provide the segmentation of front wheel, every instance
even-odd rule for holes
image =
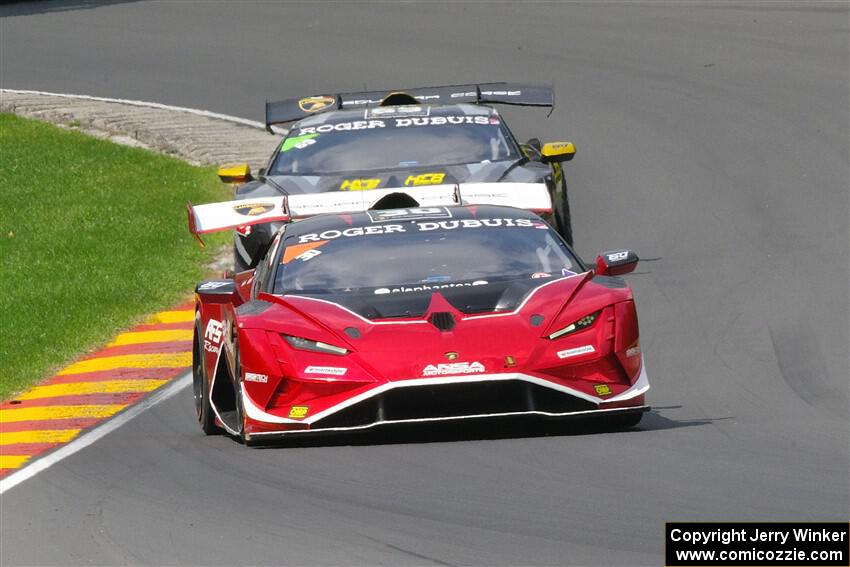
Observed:
[[[196,312],[194,333],[195,337],[193,348],[193,395],[197,419],[203,432],[207,435],[214,435],[220,433],[215,421],[214,413],[211,406],[209,382],[206,371],[204,341],[201,325],[200,312]]]
[[[573,239],[570,215],[569,206],[565,199],[563,204],[562,211],[557,215],[556,220],[559,232],[570,246],[573,246]]]
[[[238,438],[244,444],[249,444],[246,438],[245,425],[245,414],[243,396],[241,385],[241,362],[239,352],[238,343],[234,343],[234,402],[236,418],[236,422],[238,429]]]
[[[244,260],[238,249],[234,245],[234,271],[237,273],[245,271],[251,269],[251,265]]]
[[[554,213],[558,231],[570,246],[573,246],[573,239],[569,201],[566,182],[562,180],[562,197],[558,206],[556,205]]]

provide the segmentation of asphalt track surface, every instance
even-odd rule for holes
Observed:
[[[664,521],[844,520],[848,519],[848,155],[849,64],[848,4],[484,4],[444,5],[85,2],[14,3],[0,7],[0,86],[151,100],[260,119],[264,99],[359,88],[498,80],[555,82],[558,105],[550,119],[534,109],[507,113],[518,135],[575,141],[579,154],[568,167],[577,248],[584,257],[623,245],[649,260],[630,279],[636,290],[654,411],[633,431],[614,433],[510,424],[478,427],[401,430],[316,445],[253,450],[224,437],[204,438],[194,422],[189,389],[2,496],[2,564],[133,563],[232,564],[661,564]]]

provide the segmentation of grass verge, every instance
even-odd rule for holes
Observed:
[[[200,168],[145,150],[121,146],[47,124],[0,113],[0,306],[2,337],[0,341],[0,401],[58,369],[77,356],[104,344],[113,334],[139,321],[144,315],[168,307],[187,297],[225,236],[209,239],[207,249],[199,249],[186,230],[185,201],[200,203],[225,199],[229,194],[210,168]]]

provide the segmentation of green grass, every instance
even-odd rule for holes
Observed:
[[[191,167],[181,161],[144,150],[122,146],[43,123],[0,113],[0,330],[0,401],[53,372],[81,354],[103,345],[118,331],[140,321],[145,314],[166,308],[188,297],[195,283],[207,273],[206,265],[227,237],[209,238],[207,249],[200,249],[186,230],[185,201],[200,203],[227,199],[230,191],[218,181],[212,168]]]

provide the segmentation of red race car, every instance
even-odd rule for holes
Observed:
[[[476,184],[441,188],[364,191],[344,202],[329,202],[324,195],[281,197],[254,203],[254,215],[247,215],[244,201],[190,207],[190,228],[195,234],[233,228],[239,224],[306,217],[322,210],[334,211],[283,225],[257,269],[198,284],[193,361],[194,400],[201,428],[209,435],[222,429],[248,443],[285,436],[367,429],[382,424],[474,419],[522,415],[548,417],[605,416],[616,426],[631,427],[648,410],[644,398],[649,386],[639,344],[638,322],[631,288],[618,276],[634,270],[639,258],[627,250],[602,253],[593,268],[586,267],[557,232],[532,211],[499,205],[510,202],[542,213],[551,204],[544,184]]]

